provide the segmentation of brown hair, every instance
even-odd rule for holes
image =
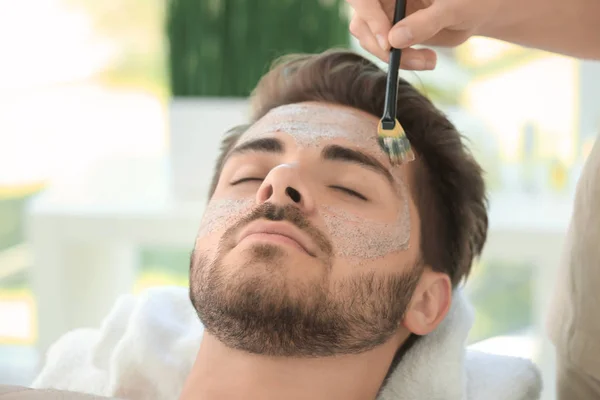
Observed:
[[[468,276],[473,259],[481,253],[486,238],[488,224],[486,196],[482,170],[463,143],[461,136],[451,122],[432,103],[405,80],[399,81],[397,116],[417,154],[414,169],[412,194],[421,219],[421,259],[434,270],[448,274],[454,286]],[[383,109],[386,74],[377,65],[357,54],[344,50],[330,50],[316,55],[294,55],[281,58],[261,80],[252,94],[250,123],[255,122],[273,108],[283,105],[311,101],[325,102],[347,106],[362,110],[379,118]],[[226,155],[248,126],[242,126],[229,131],[223,140],[210,191],[211,197],[216,187]]]

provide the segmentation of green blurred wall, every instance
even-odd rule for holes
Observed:
[[[240,97],[248,95],[276,57],[291,53],[316,53],[332,47],[349,47],[348,22],[344,0],[169,0],[166,25],[169,48],[168,64],[172,96],[207,96]]]

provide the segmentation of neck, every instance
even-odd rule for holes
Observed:
[[[375,349],[359,354],[320,358],[306,358],[274,357],[251,354],[227,347],[210,334],[205,331],[196,360],[182,392],[180,400],[230,400],[243,398],[272,400],[279,399],[298,400],[302,399],[321,400],[355,400],[375,399],[386,375],[396,350],[406,337],[395,337]]]

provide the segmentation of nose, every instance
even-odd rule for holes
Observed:
[[[314,201],[299,173],[297,164],[282,164],[272,169],[263,181],[257,192],[256,200],[259,205],[268,202],[282,206],[292,204],[298,207],[308,214],[314,209]]]

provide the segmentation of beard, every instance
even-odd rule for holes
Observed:
[[[321,357],[364,352],[384,343],[397,332],[422,272],[419,262],[398,274],[383,276],[371,272],[332,282],[330,276],[332,265],[332,247],[326,237],[306,219],[298,208],[292,205],[280,207],[266,202],[225,232],[214,259],[192,255],[190,269],[190,298],[206,330],[227,346],[254,354],[295,357]],[[309,235],[319,247],[323,256],[321,277],[307,282],[295,282],[285,275],[286,260],[291,255],[278,246],[269,244],[254,244],[243,252],[244,267],[229,265],[226,260],[226,253],[234,247],[233,238],[240,228],[257,219],[290,222]]]

